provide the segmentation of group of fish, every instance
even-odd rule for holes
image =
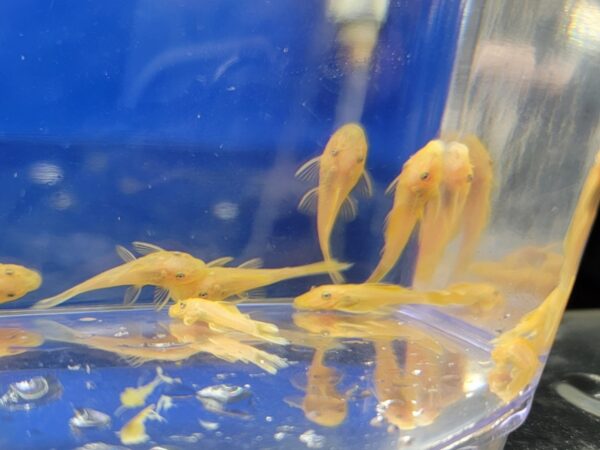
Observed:
[[[123,303],[130,305],[136,302],[143,286],[155,285],[154,302],[158,310],[173,302],[168,311],[171,318],[181,320],[172,323],[171,334],[177,340],[152,353],[151,347],[138,352],[140,342],[110,342],[79,335],[59,326],[44,326],[44,334],[51,339],[73,341],[103,349],[111,349],[137,363],[153,359],[180,360],[202,351],[212,353],[226,360],[251,362],[272,373],[286,365],[285,360],[249,345],[258,342],[285,344],[291,340],[274,324],[255,320],[238,309],[237,304],[252,297],[252,293],[268,285],[293,278],[329,273],[334,283],[315,287],[294,299],[294,306],[300,310],[332,310],[355,314],[389,314],[398,304],[425,304],[439,306],[457,306],[490,310],[503,303],[504,294],[512,290],[521,290],[548,297],[543,303],[524,317],[515,327],[497,338],[492,354],[495,364],[489,379],[490,389],[506,402],[512,399],[530,383],[540,365],[539,358],[549,347],[571,289],[581,255],[598,206],[600,179],[600,164],[597,160],[586,181],[561,251],[561,244],[517,249],[498,261],[473,261],[480,239],[490,219],[494,174],[492,161],[483,143],[476,136],[449,136],[431,141],[411,156],[386,191],[395,195],[384,225],[384,244],[379,262],[365,283],[345,284],[342,272],[352,265],[335,260],[330,247],[330,237],[339,219],[351,219],[357,215],[357,203],[352,194],[373,195],[373,183],[365,168],[368,148],[366,134],[360,125],[352,123],[342,126],[331,136],[321,156],[302,165],[295,175],[302,180],[318,182],[301,198],[300,211],[316,213],[317,232],[324,261],[295,267],[263,269],[260,260],[254,259],[235,267],[228,266],[234,259],[226,256],[208,263],[185,252],[166,250],[150,243],[134,242],[133,247],[138,256],[120,245],[116,251],[125,263],[33,305],[38,309],[51,308],[85,292],[118,286],[128,286]],[[37,272],[15,265],[1,265],[0,270],[0,302],[12,301],[40,287],[41,277]],[[413,288],[381,282],[398,262],[413,234],[418,242]],[[441,264],[452,241],[458,241],[456,256],[449,264]],[[451,281],[442,289],[429,289],[437,275]],[[318,367],[326,349],[319,348],[314,358]],[[27,346],[8,345],[7,349]]]

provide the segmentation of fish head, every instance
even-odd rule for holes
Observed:
[[[364,169],[367,156],[368,146],[366,135],[364,130],[358,123],[350,123],[342,126],[332,135],[327,144],[323,156],[322,164],[333,169],[346,176],[356,172],[357,176],[361,174]]]
[[[469,149],[463,144],[454,141],[447,144],[444,154],[443,163],[443,169],[444,183],[451,191],[458,192],[467,188],[473,180],[474,173],[469,154]]]
[[[199,287],[197,292],[197,296],[202,299],[218,300],[222,300],[226,298],[230,295],[228,291],[219,283],[214,282],[210,279],[206,279]]]
[[[335,427],[341,424],[347,416],[348,411],[347,400],[341,395],[325,395],[321,393],[315,395],[307,394],[303,403],[303,408],[307,419],[319,425],[326,427]]]
[[[298,309],[323,310],[333,310],[342,309],[352,302],[351,289],[347,289],[347,285],[321,285],[323,286],[314,287],[310,290],[294,299],[294,307]]]
[[[0,302],[7,302],[15,300],[39,288],[42,282],[42,276],[36,271],[19,265],[11,264],[0,265]]]
[[[187,300],[179,300],[174,304],[169,307],[168,313],[169,317],[174,318],[182,319],[188,313],[191,308],[187,308],[191,303]]]
[[[187,285],[196,282],[204,276],[206,272],[206,266],[205,262],[186,253],[182,252],[169,252],[169,256],[162,262],[161,271],[161,276],[162,282],[166,287]]]
[[[43,336],[20,328],[0,328],[0,346],[5,347],[39,347],[44,341]]]
[[[433,140],[413,155],[404,165],[401,175],[401,179],[397,186],[397,189],[406,189],[417,196],[426,200],[438,196],[443,173],[443,157],[445,149],[444,143],[439,140]]]

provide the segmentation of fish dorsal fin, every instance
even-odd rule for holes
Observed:
[[[261,258],[253,258],[239,265],[238,268],[251,269],[255,269],[262,268],[263,266],[263,262]]]
[[[136,256],[133,253],[123,246],[119,245],[118,244],[115,248],[118,255],[122,260],[126,262],[130,262],[136,260]]]
[[[158,246],[150,243],[136,241],[132,243],[132,245],[137,253],[144,256],[149,254],[152,253],[158,252],[165,251],[165,250]]]
[[[367,198],[371,197],[373,193],[373,185],[372,180],[368,172],[364,170],[361,177],[358,182],[356,188],[357,191],[360,196]]]
[[[317,181],[319,173],[320,157],[316,157],[304,163],[296,172],[294,177],[304,181]]]
[[[343,203],[340,210],[340,216],[343,220],[348,221],[352,220],[356,217],[357,213],[357,205],[355,200],[350,196],[348,196]]]
[[[140,295],[142,288],[141,286],[129,286],[126,291],[124,297],[123,301],[124,305],[131,305],[135,303],[138,299]]]
[[[207,267],[222,267],[230,263],[235,258],[231,257],[227,257],[229,256],[225,257],[218,258],[207,263]]]
[[[386,189],[385,191],[385,195],[389,195],[393,193],[399,181],[400,175],[394,179]]]
[[[168,302],[170,297],[170,291],[162,287],[157,286],[154,291],[153,302],[157,310],[161,310]]]
[[[284,401],[288,406],[301,409],[303,408],[302,405],[303,400],[301,397],[295,396],[284,397]]]
[[[246,300],[251,300],[262,299],[266,298],[266,289],[264,288],[258,288],[247,292],[246,295]]]
[[[298,210],[303,213],[308,215],[312,215],[316,214],[317,210],[318,187],[317,187],[310,190],[304,194],[298,205]]]

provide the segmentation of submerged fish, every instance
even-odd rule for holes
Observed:
[[[180,381],[164,375],[163,371],[161,367],[156,367],[156,377],[150,382],[145,385],[136,388],[130,387],[126,388],[120,395],[120,399],[121,405],[119,409],[126,408],[133,408],[145,405],[147,397],[151,395],[158,386],[163,383],[170,384]]]
[[[233,296],[244,298],[249,292],[284,280],[332,272],[339,272],[348,269],[352,264],[341,263],[331,259],[327,261],[293,267],[275,268],[271,269],[259,268],[260,260],[252,260],[238,267],[212,267],[208,269],[206,275],[197,285],[194,297],[213,300],[223,300]]]
[[[53,307],[83,293],[95,290],[129,285],[124,300],[124,304],[132,304],[137,300],[143,286],[152,285],[157,287],[154,297],[154,302],[160,309],[172,298],[176,299],[189,297],[195,294],[195,285],[201,277],[205,275],[207,265],[203,261],[183,252],[164,250],[152,244],[134,242],[134,248],[143,256],[137,259],[131,252],[123,247],[117,247],[117,252],[126,262],[121,265],[106,271],[57,295],[41,300],[33,306],[37,309]]]
[[[350,194],[359,184],[359,189],[367,196],[372,195],[372,183],[368,174],[365,169],[368,147],[366,136],[362,127],[355,123],[349,123],[336,130],[329,140],[321,156],[310,160],[298,169],[296,176],[301,179],[308,180],[313,180],[318,177],[318,186],[308,191],[300,201],[299,209],[305,212],[317,214],[317,228],[320,246],[325,261],[332,260],[330,245],[330,237],[338,216],[351,220],[356,216],[357,212],[356,202]],[[338,270],[331,270],[330,274],[333,281],[338,283],[343,281],[343,277]]]
[[[142,410],[123,426],[119,433],[118,432],[121,442],[125,445],[132,445],[145,443],[151,438],[146,434],[145,421],[149,419],[152,420],[164,421],[166,420],[155,411],[155,405],[151,404]]]
[[[42,282],[42,278],[40,274],[35,271],[20,265],[10,264],[0,264],[0,304],[14,301],[22,297],[28,293],[37,290],[40,286]]]
[[[290,398],[284,400],[291,406],[300,408],[304,413],[307,419],[322,426],[329,427],[335,427],[341,424],[346,418],[348,411],[348,395],[341,394],[337,389],[337,384],[341,381],[341,376],[338,371],[325,365],[324,360],[328,349],[326,345],[316,346],[314,355],[306,376],[307,381],[305,387],[296,385],[297,388],[305,391],[304,397],[300,399]]]
[[[191,325],[199,321],[207,323],[210,329],[217,332],[238,331],[265,341],[271,342],[277,344],[286,344],[287,340],[278,335],[279,330],[276,325],[251,319],[249,315],[241,313],[234,304],[225,302],[199,299],[198,297],[185,300],[181,300],[169,308],[169,317],[181,319],[185,325]]]
[[[414,282],[420,285],[429,283],[433,277],[438,266],[450,241],[456,236],[470,190],[473,177],[473,169],[470,161],[468,148],[464,145],[456,142],[451,142],[446,145],[443,160],[443,177],[441,185],[441,198],[439,211],[432,207],[427,207],[419,230],[419,250],[415,269]]]
[[[369,283],[361,284],[325,285],[316,287],[294,299],[294,307],[298,309],[327,310],[337,310],[352,313],[358,313],[389,312],[389,308],[394,305],[407,304],[424,304],[440,306],[467,306],[478,305],[488,308],[496,305],[503,301],[503,298],[497,289],[492,285],[481,283],[461,283],[455,284],[443,290],[433,291],[419,291],[391,284]]]
[[[442,179],[443,165],[444,143],[439,140],[433,140],[417,152],[405,163],[399,176],[391,183],[386,192],[395,191],[393,206],[386,219],[384,230],[384,238],[385,242],[378,265],[366,281],[372,283],[382,280],[394,266],[402,254],[415,227],[421,219],[428,204],[435,211],[439,211],[440,184]]]
[[[38,347],[43,344],[44,340],[43,336],[37,333],[18,328],[0,328],[0,357],[18,355],[26,352],[32,348]]]

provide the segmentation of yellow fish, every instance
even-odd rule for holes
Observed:
[[[44,340],[42,335],[19,328],[0,328],[0,357],[17,355],[25,352],[32,348],[38,347],[43,344]]]
[[[468,147],[470,159],[473,167],[473,177],[470,190],[465,204],[461,227],[462,235],[454,270],[454,278],[464,272],[475,253],[481,237],[489,222],[491,210],[491,197],[494,179],[494,172],[492,160],[484,144],[475,135],[467,135],[461,142]]]
[[[145,443],[151,438],[146,434],[145,421],[149,419],[152,420],[164,421],[166,420],[155,411],[155,404],[151,404],[142,410],[123,426],[119,433],[120,441],[125,445],[133,445]]]
[[[11,264],[0,264],[0,304],[10,302],[16,300],[33,291],[39,288],[42,282],[42,278],[38,272],[19,265]]]
[[[330,247],[330,236],[339,215],[348,220],[352,219],[356,216],[357,210],[356,202],[350,195],[357,185],[362,193],[368,196],[372,195],[372,183],[365,167],[368,148],[367,138],[363,129],[359,124],[350,123],[341,127],[332,135],[327,144],[322,155],[309,161],[300,167],[296,173],[296,177],[305,180],[313,180],[318,176],[318,186],[310,190],[304,195],[299,204],[299,210],[310,213],[317,212],[317,228],[320,247],[325,261],[330,261],[332,257]],[[333,281],[338,283],[343,281],[343,276],[337,271],[331,271],[330,275]]]
[[[331,259],[327,261],[293,267],[267,269],[259,268],[260,260],[251,260],[239,267],[211,267],[206,271],[206,275],[196,286],[196,291],[194,297],[213,300],[223,300],[233,296],[244,297],[250,291],[285,280],[331,272],[339,272],[348,269],[352,264],[340,263]]]
[[[131,252],[121,246],[117,246],[117,252],[126,263],[106,271],[57,295],[40,301],[33,306],[37,309],[48,308],[61,304],[71,298],[86,292],[119,286],[130,286],[125,293],[124,304],[133,304],[138,298],[143,286],[148,285],[156,286],[154,302],[159,309],[165,305],[171,297],[175,299],[185,298],[195,295],[195,286],[200,278],[205,275],[207,266],[203,261],[183,252],[173,251],[166,251],[154,245],[135,241],[134,248],[143,256],[137,259]]]
[[[335,427],[341,424],[345,419],[348,413],[347,396],[340,393],[337,389],[337,385],[341,379],[341,375],[334,369],[324,364],[327,346],[317,346],[310,366],[306,375],[307,379],[306,388],[295,386],[306,391],[305,395],[302,399],[286,398],[285,400],[288,405],[299,408],[303,410],[306,418],[312,422],[325,427]]]
[[[446,147],[443,160],[443,177],[441,185],[441,202],[440,211],[436,211],[434,207],[427,207],[420,227],[419,238],[419,249],[414,277],[416,284],[425,284],[430,282],[442,258],[447,245],[456,235],[470,190],[473,177],[473,168],[470,161],[468,148],[464,145],[456,142],[449,142]]]
[[[393,206],[386,219],[384,234],[385,242],[379,263],[366,282],[373,283],[382,280],[394,266],[402,254],[407,243],[416,225],[422,217],[426,206],[430,202],[434,205],[439,205],[440,184],[442,179],[444,144],[441,140],[433,140],[412,156],[404,165],[401,173],[389,186],[386,193],[395,190]],[[439,207],[435,206],[433,211],[437,211]]]
[[[81,345],[117,354],[129,364],[137,366],[152,360],[167,361],[183,361],[198,352],[189,346],[181,343],[174,337],[169,335],[159,337],[155,336],[148,337],[138,333],[120,337],[89,334],[71,328],[51,320],[37,320],[35,324],[37,330],[49,340],[64,342]]]
[[[161,367],[156,367],[156,377],[150,382],[145,385],[136,388],[130,387],[126,388],[120,395],[121,409],[133,408],[145,405],[147,397],[151,395],[158,386],[163,383],[172,384],[180,380],[165,376]]]
[[[419,291],[391,284],[365,283],[363,284],[326,285],[316,287],[294,299],[294,307],[298,309],[310,309],[335,310],[358,314],[371,313],[379,311],[388,312],[391,306],[403,304],[424,304],[440,306],[482,306],[487,309],[502,302],[503,298],[497,289],[492,285],[480,283],[458,283],[450,286],[446,289],[435,291]]]
[[[251,319],[249,315],[241,313],[237,307],[231,303],[201,299],[199,298],[192,298],[185,300],[181,300],[169,307],[169,317],[174,318],[181,319],[185,325],[191,325],[199,321],[206,322],[211,330],[218,332],[238,331],[265,341],[283,345],[287,344],[287,340],[278,335],[279,330],[276,325]]]
[[[257,348],[242,341],[242,337],[231,334],[228,336],[212,331],[206,326],[202,324],[194,324],[190,326],[180,323],[173,323],[169,324],[169,332],[181,342],[185,344],[199,352],[203,352],[211,354],[216,357],[228,362],[234,363],[240,361],[244,363],[251,363],[271,374],[276,374],[278,370],[288,366],[287,362],[282,358],[278,356]]]

